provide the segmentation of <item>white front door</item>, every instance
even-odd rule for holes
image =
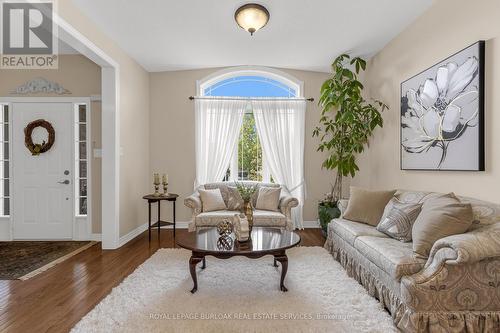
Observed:
[[[13,103],[11,111],[12,125],[12,158],[13,200],[12,205],[13,239],[72,239],[73,211],[73,147],[74,143],[73,134],[73,103],[37,103]],[[55,131],[55,142],[50,150],[34,157],[24,144],[25,139],[24,130],[28,123],[38,119],[44,119],[51,123]],[[33,131],[33,143],[39,143],[48,139],[46,130],[39,127]]]

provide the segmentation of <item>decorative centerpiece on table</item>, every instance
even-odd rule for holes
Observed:
[[[241,213],[239,214],[234,214],[233,221],[233,227],[235,235],[236,240],[239,242],[244,242],[248,241],[250,237],[249,226],[248,221],[245,214]]]
[[[236,187],[243,201],[243,212],[246,216],[248,221],[250,235],[252,230],[253,224],[253,212],[252,199],[255,194],[257,190],[257,185],[252,185],[239,182],[236,182]]]
[[[218,238],[217,243],[217,248],[220,250],[229,250],[232,248],[233,244],[233,240],[230,235],[233,231],[233,223],[227,219],[224,219],[224,220],[218,223],[217,226],[217,231],[220,237]]]

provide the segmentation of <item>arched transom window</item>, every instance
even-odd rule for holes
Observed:
[[[246,67],[221,71],[203,80],[198,82],[198,94],[202,96],[234,97],[251,98],[289,98],[302,97],[302,83],[282,72],[271,69],[256,68],[252,70]],[[234,152],[224,180],[247,180],[271,182],[272,178],[263,155],[256,128],[251,103],[248,103],[237,146]]]

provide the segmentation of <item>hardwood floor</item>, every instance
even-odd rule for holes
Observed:
[[[148,233],[145,232],[118,250],[108,251],[101,250],[99,245],[94,246],[41,274],[26,281],[0,281],[0,332],[67,332],[88,312],[96,305],[116,286],[139,265],[151,256],[159,248],[156,231],[153,234],[151,243],[148,242]],[[301,246],[322,246],[325,240],[321,233],[320,229],[307,229],[299,232],[302,239]],[[161,248],[173,247],[174,243],[171,230],[162,230],[161,237]],[[188,231],[184,229],[176,231],[180,234]]]

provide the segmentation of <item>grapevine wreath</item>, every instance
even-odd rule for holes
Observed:
[[[24,130],[25,136],[25,145],[32,154],[33,156],[37,156],[48,151],[53,146],[55,139],[55,132],[53,126],[47,121],[43,119],[39,119],[31,122],[26,126]],[[38,127],[43,127],[48,133],[48,142],[44,141],[41,143],[33,143],[32,134],[33,130]]]

